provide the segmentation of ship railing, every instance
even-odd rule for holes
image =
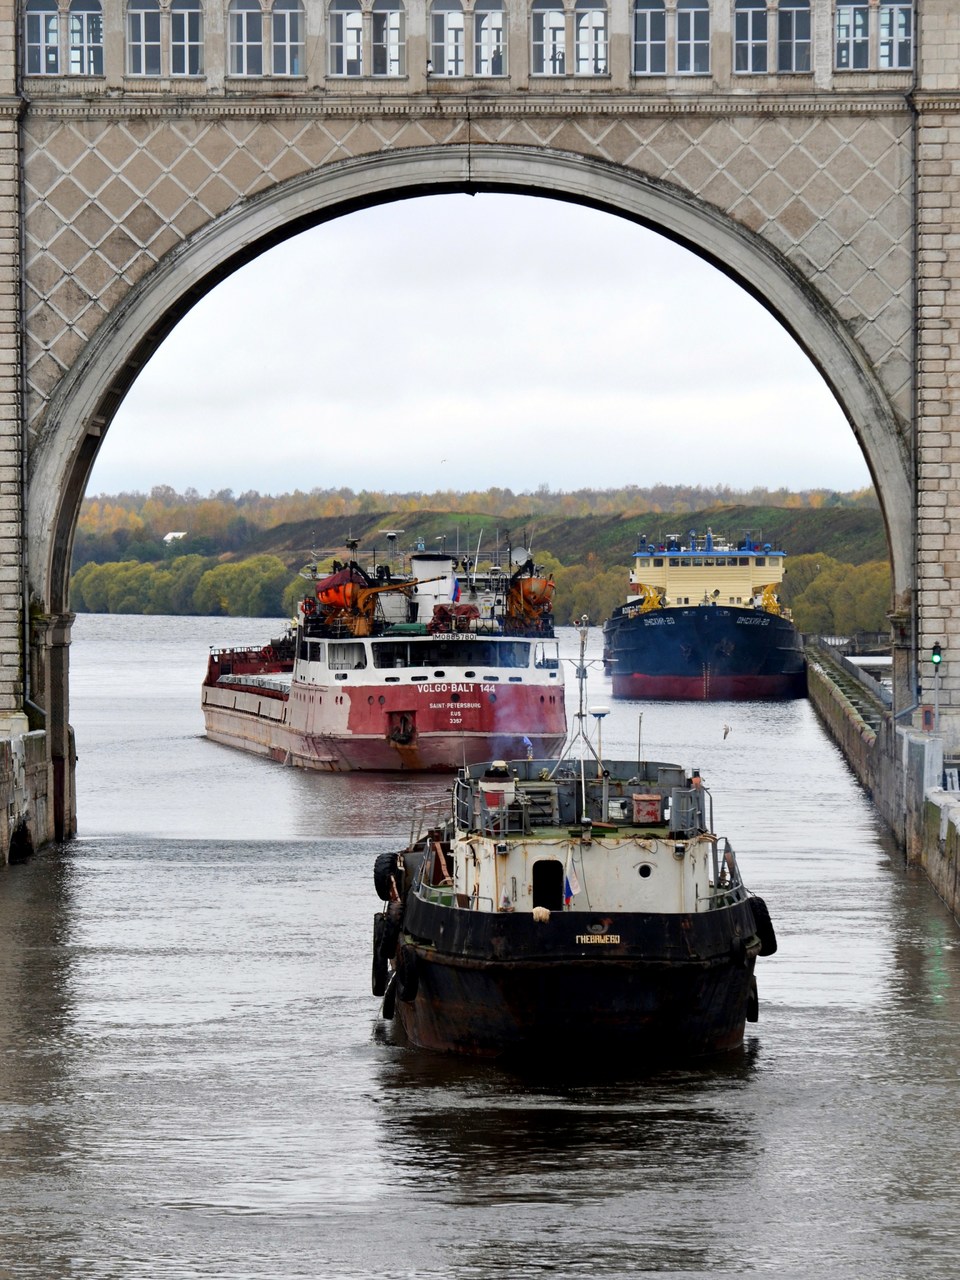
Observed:
[[[452,885],[435,886],[426,884],[421,881],[416,885],[416,891],[421,899],[432,904],[455,909],[493,911],[493,901],[490,897],[473,894],[458,893]]]
[[[703,894],[698,894],[699,900],[712,900],[713,906],[726,906],[746,899],[750,895],[742,880],[734,849],[726,837],[712,836],[712,880],[709,890]]]

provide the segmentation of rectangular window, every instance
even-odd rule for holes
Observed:
[[[741,74],[765,74],[767,70],[767,13],[765,8],[738,9],[735,14],[735,72]]]
[[[75,75],[103,76],[103,23],[101,13],[92,11],[76,11],[69,14],[69,73]]]
[[[273,74],[279,76],[297,76],[303,73],[303,54],[304,42],[302,13],[293,9],[279,9],[275,7],[272,14],[273,54]]]
[[[173,9],[170,16],[171,26],[171,75],[176,76],[199,76],[203,72],[201,25],[202,16],[200,10],[183,10]]]
[[[433,75],[456,77],[464,75],[464,17],[462,11],[442,11],[433,13],[431,18],[432,38],[432,53]]]
[[[354,10],[330,11],[330,74],[336,76],[359,76],[363,75],[362,56],[362,18],[359,9]]]
[[[663,75],[666,71],[666,18],[663,9],[643,9],[639,7],[634,11],[634,54],[633,71],[635,75]]]
[[[262,12],[247,10],[234,10],[230,15],[230,36],[231,74],[239,76],[260,76],[263,72],[262,39]]]
[[[881,69],[910,69],[913,64],[913,3],[885,3],[880,9],[879,65]]]
[[[836,68],[840,70],[856,70],[867,69],[869,62],[869,6],[866,0],[855,0],[855,2],[838,4],[836,14]]]
[[[30,12],[26,14],[26,71],[28,75],[59,75],[59,16],[55,10],[52,12]]]
[[[805,0],[801,3],[794,2],[793,7],[787,7],[787,0],[782,0],[778,16],[778,71],[786,73],[809,73],[811,69],[811,19],[809,7]]]
[[[159,76],[161,72],[160,19],[159,10],[129,10],[128,15],[128,73],[133,76]]]
[[[581,75],[605,75],[607,70],[607,42],[606,13],[605,9],[587,9],[576,13],[575,21],[576,37],[576,74]]]
[[[492,10],[477,10],[474,15],[475,27],[475,75],[480,76],[500,76],[505,73],[504,42],[504,16],[502,11]]]
[[[556,76],[565,75],[565,17],[562,9],[541,9],[533,11],[532,40],[532,70],[534,74]]]
[[[372,15],[373,23],[372,33],[373,43],[372,51],[374,76],[402,76],[405,72],[404,60],[403,15],[400,11],[379,12],[375,10]]]
[[[710,14],[707,8],[678,9],[676,16],[677,24],[677,74],[709,74],[710,68]]]

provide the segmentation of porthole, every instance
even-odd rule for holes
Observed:
[[[641,878],[648,878],[652,873],[653,867],[649,864],[644,863],[639,865],[639,874]]]

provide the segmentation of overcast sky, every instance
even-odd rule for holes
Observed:
[[[543,199],[500,195],[448,195],[399,202],[342,218],[285,242],[222,283],[184,318],[140,376],[106,434],[87,492],[109,493],[168,484],[177,489],[277,492],[344,486],[392,491],[508,487],[518,492],[546,484],[553,490],[665,482],[849,490],[871,483],[863,458],[835,401],[803,353],[762,307],[719,272],[665,239],[611,215]]]

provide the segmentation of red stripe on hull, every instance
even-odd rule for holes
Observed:
[[[522,738],[485,735],[457,736],[444,735],[420,735],[414,743],[403,745],[392,744],[382,738],[334,737],[328,736],[315,740],[318,753],[314,754],[312,743],[304,743],[293,750],[289,762],[297,766],[325,771],[428,772],[453,772],[462,766],[499,758],[512,759],[523,758],[528,752]],[[530,735],[534,759],[542,759],[556,757],[562,749],[564,736]]]
[[[803,675],[770,675],[712,676],[708,674],[697,676],[651,676],[635,674],[612,677],[612,695],[619,698],[643,700],[705,700],[716,701],[797,698],[805,695],[805,679]]]

